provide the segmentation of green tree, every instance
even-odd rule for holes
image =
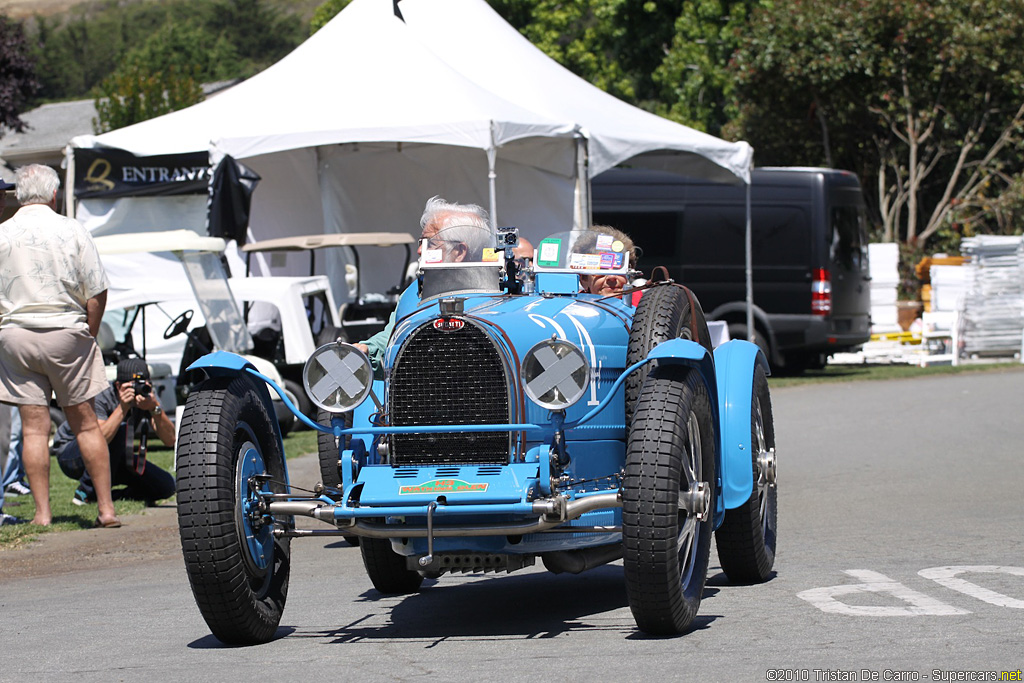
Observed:
[[[794,0],[755,10],[742,45],[732,61],[738,84],[734,93],[744,135],[755,146],[759,163],[812,164],[846,167],[859,172],[873,192],[884,238],[920,246],[951,222],[953,208],[976,202],[984,193],[999,195],[1020,170],[1021,130],[1024,123],[1024,41],[1024,13],[1020,0],[1009,3],[995,0],[939,0],[893,3],[888,0],[837,0],[831,3]]]
[[[518,29],[527,39],[549,56],[573,72],[600,88],[626,101],[635,102],[639,95],[636,79],[628,73],[622,62],[623,56],[614,49],[623,43],[624,28],[615,20],[628,3],[623,0],[579,0],[569,3],[558,0],[532,0],[531,15],[534,20]],[[506,2],[503,9],[523,12],[524,6]]]
[[[102,82],[96,99],[97,117],[93,128],[99,133],[129,125],[195,104],[203,98],[201,82],[221,79],[230,75],[237,66],[238,59],[232,44],[222,37],[215,38],[202,28],[171,23],[166,25],[154,34],[142,45],[129,53],[120,67]]]
[[[316,32],[325,25],[335,16],[350,4],[351,0],[327,0],[315,10],[312,18],[310,22],[310,35]]]
[[[5,128],[17,132],[23,131],[25,125],[20,116],[39,86],[35,76],[34,63],[28,54],[28,49],[22,25],[11,21],[6,15],[0,13],[0,138]]]
[[[222,35],[232,42],[243,64],[245,75],[250,75],[278,61],[299,45],[306,36],[300,20],[295,15],[285,15],[279,8],[264,0],[219,0],[212,4],[210,17],[205,27],[214,35]]]
[[[684,3],[680,13],[675,19],[671,45],[653,72],[652,80],[659,88],[657,113],[694,128],[716,135],[725,133],[729,124],[738,114],[731,98],[736,76],[729,71],[728,64],[734,52],[738,48],[752,7],[763,4],[756,0],[690,0]]]
[[[193,0],[171,3],[108,3],[101,5],[85,4],[74,9],[69,17],[35,17],[34,56],[37,61],[41,88],[38,96],[46,100],[68,99],[85,96],[120,65],[128,52],[143,43],[173,16],[194,16],[198,3]]]

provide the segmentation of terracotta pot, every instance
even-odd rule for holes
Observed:
[[[897,321],[903,331],[909,331],[911,324],[920,316],[923,309],[923,304],[919,301],[899,301],[897,304]]]

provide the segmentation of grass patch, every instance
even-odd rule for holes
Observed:
[[[48,527],[26,524],[0,527],[0,549],[16,548],[29,542],[40,534],[92,528],[98,513],[96,503],[79,506],[71,502],[78,483],[62,474],[55,457],[51,457],[50,481],[50,500],[53,517],[52,524]],[[308,430],[290,433],[284,440],[286,459],[317,452],[317,431]],[[13,496],[7,495],[4,505],[4,512],[26,520],[34,517],[35,505],[31,495]],[[174,453],[172,449],[158,445],[151,445],[147,453],[148,461],[166,470],[173,472]],[[115,510],[120,517],[140,513],[146,508],[143,501],[115,500]],[[175,502],[173,497],[168,502]]]
[[[881,365],[829,365],[820,370],[809,370],[798,376],[769,376],[770,388],[808,384],[859,381],[904,379],[936,375],[948,375],[983,372],[1008,372],[1024,370],[1024,364],[1003,362],[999,363],[971,364],[955,366],[949,365],[939,365],[924,367],[903,364]]]

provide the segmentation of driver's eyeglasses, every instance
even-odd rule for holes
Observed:
[[[444,244],[450,241],[442,238],[434,237],[428,239],[427,242],[428,248],[434,249],[438,249],[442,248]]]

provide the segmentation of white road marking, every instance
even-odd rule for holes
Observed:
[[[913,590],[880,573],[868,570],[843,570],[847,574],[863,583],[811,589],[798,593],[797,597],[807,601],[824,612],[849,615],[886,617],[897,616],[944,616],[968,614],[969,611],[957,608]],[[850,605],[835,598],[840,596],[867,592],[880,594],[886,593],[910,605],[909,607],[897,606],[862,606]]]
[[[984,565],[956,566],[937,567],[920,570],[918,574],[923,577],[930,579],[948,588],[997,606],[1024,609],[1024,600],[1013,598],[983,587],[961,578],[955,578],[958,574],[967,573],[998,573],[1024,577],[1024,568],[1008,566]]]

